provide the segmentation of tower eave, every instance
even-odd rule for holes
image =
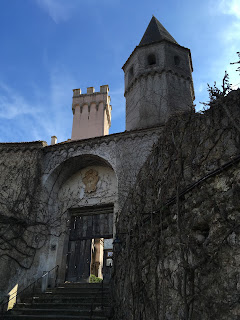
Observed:
[[[191,66],[193,72],[193,67],[192,62],[191,53],[190,49],[182,46],[177,43],[175,43],[166,39],[162,39],[162,40],[150,43],[151,44],[146,44],[139,46],[141,45],[136,46],[134,50],[132,52],[129,57],[126,61],[122,67],[123,71],[124,71],[126,66],[133,55],[139,48],[144,48],[142,47],[150,46],[164,42],[169,43],[172,45],[179,47],[183,49],[188,50],[190,58]]]

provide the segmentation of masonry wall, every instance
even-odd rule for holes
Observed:
[[[139,173],[136,184],[130,193],[123,209],[120,214],[116,229],[122,243],[119,249],[115,247],[113,284],[114,288],[115,320],[126,319],[130,320],[165,319],[171,320],[182,319],[207,320],[213,319],[228,320],[237,320],[240,316],[239,298],[240,288],[240,213],[240,153],[240,90],[229,93],[227,98],[222,98],[202,114],[187,114],[173,118],[168,122],[153,151]]]
[[[124,66],[125,79],[126,115],[126,130],[131,130],[157,126],[165,123],[172,114],[191,110],[194,98],[194,92],[191,73],[192,73],[191,59],[189,50],[185,48],[167,41],[163,41],[140,47],[136,47],[129,59]],[[151,54],[155,59],[155,63],[149,64],[148,58]]]
[[[60,265],[58,277],[59,283],[65,281],[66,261],[66,251],[68,240],[68,230],[69,210],[73,208],[110,203],[114,203],[114,215],[118,220],[119,210],[123,205],[140,169],[146,160],[162,128],[153,128],[149,130],[144,130],[64,143],[48,146],[42,142],[22,143],[13,143],[0,144],[1,153],[0,166],[0,183],[1,187],[0,194],[0,219],[0,298],[7,295],[10,290],[18,283],[20,291],[38,278],[42,276],[43,272],[48,271],[57,265]],[[95,189],[88,193],[84,182],[86,174],[93,168],[99,175]],[[55,271],[50,275],[54,279]]]
[[[39,187],[41,183],[41,164],[43,155],[42,150],[45,144],[41,142],[33,142],[29,143],[2,143],[0,146],[0,210],[0,268],[1,272],[0,285],[0,297],[7,294],[16,284],[24,286],[38,275],[37,271],[40,264],[39,259],[36,259],[36,252],[40,250],[45,244],[45,238],[40,236],[45,232],[44,220],[38,214],[38,199]],[[42,225],[36,223],[37,220],[42,222]],[[34,269],[34,273],[30,269]]]

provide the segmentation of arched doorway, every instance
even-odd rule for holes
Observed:
[[[71,282],[88,282],[91,275],[109,280],[111,271],[112,261],[112,240],[114,232],[114,223],[118,197],[117,186],[117,179],[114,171],[109,163],[103,159],[99,157],[91,155],[85,155],[66,160],[57,171],[57,178],[52,189],[52,194],[54,194],[54,212],[58,211],[58,215],[63,216],[67,211],[66,218],[66,225],[64,234],[59,239],[59,243],[56,254],[56,263],[60,265],[60,282],[66,281]]]

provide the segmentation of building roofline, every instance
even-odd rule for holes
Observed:
[[[0,147],[19,147],[17,148],[22,147],[46,147],[48,145],[46,141],[42,141],[38,140],[40,141],[21,142],[0,142]]]
[[[161,128],[165,125],[161,125],[159,126],[151,127],[142,129],[138,129],[134,130],[121,132],[107,135],[103,136],[94,137],[86,139],[75,140],[58,143],[54,145],[49,145],[44,148],[44,152],[48,152],[62,148],[70,147],[76,145],[84,145],[89,143],[92,144],[105,143],[103,142],[109,143],[114,140],[117,140],[131,137],[139,134],[144,135],[149,133],[156,132],[156,130],[161,130]]]

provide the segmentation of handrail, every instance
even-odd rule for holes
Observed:
[[[42,279],[46,276],[50,274],[50,272],[56,269],[56,274],[54,287],[56,286],[58,277],[58,271],[59,265],[54,266],[51,270],[47,271],[40,277],[29,285],[15,295],[10,299],[8,299],[5,303],[4,300],[6,299],[4,299],[0,302],[0,306],[2,314],[4,313],[4,308],[12,299],[16,299],[17,302],[17,298],[24,292],[32,286],[33,286],[33,290],[32,294],[34,295],[35,291],[35,285],[38,281]],[[9,296],[5,297],[8,298],[8,297]],[[42,288],[43,290],[43,285]],[[48,286],[48,283],[47,284]]]

